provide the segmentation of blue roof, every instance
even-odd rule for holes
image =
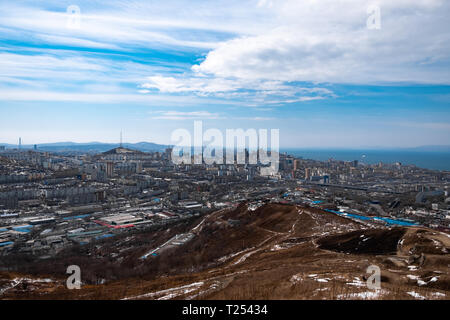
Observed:
[[[416,226],[420,225],[416,222],[411,222],[394,219],[387,218],[383,217],[369,217],[353,214],[342,212],[326,209],[325,211],[331,212],[340,215],[347,216],[358,219],[363,220],[381,220],[388,224],[392,225],[411,226]]]
[[[13,230],[25,228],[33,228],[33,226],[31,225],[24,225],[22,226],[12,227]]]
[[[81,215],[68,217],[63,218],[63,220],[71,220],[76,219],[85,218],[90,216],[90,214],[83,214],[85,215]]]
[[[97,240],[107,238],[115,236],[112,234],[105,234],[103,235],[101,235],[94,238]]]
[[[32,230],[29,229],[33,226],[23,226],[21,227],[13,227],[12,229],[15,231],[21,232],[28,233]]]

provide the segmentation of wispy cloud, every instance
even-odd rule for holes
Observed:
[[[278,119],[274,117],[237,117],[234,119],[240,120],[257,121],[272,121]]]
[[[193,111],[189,112],[169,111],[157,111],[151,113],[156,113],[156,115],[151,117],[153,118],[151,119],[168,120],[194,120],[198,119],[201,120],[214,119],[218,119],[223,118],[217,113],[213,113],[205,111]]]
[[[46,41],[48,43],[69,45],[85,47],[125,49],[131,45],[148,48],[158,46],[173,46],[199,48],[212,48],[218,45],[216,41],[193,36],[189,40],[179,35],[179,30],[189,28],[202,30],[207,25],[196,23],[191,19],[183,19],[179,21],[169,15],[158,17],[154,7],[148,6],[143,8],[143,12],[132,10],[122,11],[111,3],[107,4],[103,3],[96,4],[85,1],[79,1],[78,5],[81,12],[79,16],[79,27],[74,28],[67,27],[70,16],[62,4],[51,6],[47,9],[35,7],[31,2],[25,2],[18,4],[1,5],[1,27],[16,35],[18,33],[33,38]]]
[[[180,77],[156,76],[148,77],[146,82],[140,85],[143,89],[150,89],[143,93],[150,93],[154,90],[164,93],[172,93],[193,94],[199,96],[213,96],[225,99],[237,99],[243,101],[247,104],[257,103],[274,104],[299,102],[316,100],[328,98],[335,96],[333,92],[327,88],[311,87],[310,88],[288,84],[280,81],[262,80],[250,80],[235,78],[227,78],[204,76],[200,74],[196,74],[189,77]]]
[[[216,105],[224,104],[222,100],[206,99],[199,99],[195,97],[187,97],[164,95],[145,95],[138,93],[134,94],[116,93],[108,91],[100,92],[64,92],[41,90],[25,90],[13,89],[15,90],[0,89],[0,101],[6,102],[10,101],[19,102],[77,102],[89,104],[95,103],[96,104],[121,104],[130,103],[148,106],[165,106],[170,107],[183,105],[187,107],[195,107],[201,104],[208,103]],[[224,103],[227,105],[230,103]]]

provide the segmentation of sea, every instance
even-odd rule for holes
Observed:
[[[298,149],[290,148],[288,149],[280,149],[281,154],[285,152],[292,156],[321,161],[326,161],[330,159],[348,161],[358,160],[359,163],[368,164],[376,164],[381,162],[386,164],[399,162],[405,165],[415,165],[415,166],[427,169],[443,171],[450,171],[450,152],[434,151],[408,151],[386,150],[365,150],[325,149]]]

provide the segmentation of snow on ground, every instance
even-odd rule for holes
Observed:
[[[254,247],[250,248],[248,248],[238,252],[230,254],[226,256],[224,256],[218,259],[219,262],[224,262],[244,252],[248,251],[252,249],[254,249]]]
[[[407,294],[417,299],[424,300],[425,298],[425,297],[413,291],[409,291],[411,292],[407,292]]]
[[[202,291],[202,290],[195,294],[185,298],[185,300],[191,300],[216,290],[220,288],[221,283],[218,281],[214,281],[210,286],[208,289]],[[195,289],[191,290],[194,291]],[[161,300],[163,299],[158,299]]]
[[[237,260],[234,264],[235,265],[236,265],[243,262],[249,257],[258,251],[262,249],[258,249],[253,251],[252,251],[245,254]]]
[[[313,279],[314,280],[318,282],[326,283],[332,279],[328,278],[317,278],[318,275],[316,274],[312,274],[308,275],[308,277]]]
[[[375,291],[370,291],[354,293],[346,294],[342,294],[337,296],[337,299],[361,299],[366,300],[377,299],[385,293],[385,291],[381,290],[377,290]]]
[[[362,287],[366,286],[366,283],[362,281],[361,280],[359,277],[355,277],[352,281],[353,282],[348,282],[345,284],[355,286]]]
[[[439,277],[433,276],[435,277],[433,277],[428,281],[431,282],[436,282],[437,281]]]
[[[450,238],[450,234],[445,234],[447,233],[440,232],[441,234],[446,236]]]
[[[442,244],[436,240],[435,239],[431,239],[436,248],[438,248],[442,246]]]
[[[433,295],[432,296],[437,298],[446,297],[446,294],[439,292],[435,292],[431,294]]]
[[[417,282],[418,285],[421,286],[427,285],[428,283],[435,282],[437,281],[439,277],[435,276],[431,278],[428,282],[418,279]]]
[[[185,289],[182,291],[174,293],[170,293],[157,299],[158,300],[169,300],[174,298],[180,295],[189,293],[198,289],[199,288],[195,287],[193,288]]]
[[[283,247],[277,244],[273,246],[270,250],[271,251],[278,251],[284,249]]]
[[[203,229],[199,228],[202,227],[203,223],[205,222],[206,218],[204,218],[200,223],[191,230],[191,232],[201,231]]]
[[[204,283],[205,282],[197,282],[178,287],[172,288],[167,289],[155,292],[149,293],[144,294],[136,296],[125,298],[121,300],[131,300],[145,298],[151,298],[163,295],[163,296],[158,298],[158,300],[167,300],[191,292],[200,288]]]
[[[302,277],[298,275],[293,275],[290,279],[289,281],[294,284],[299,283],[297,282],[303,281]]]
[[[24,282],[33,283],[49,283],[54,281],[51,279],[46,278],[44,279],[40,279],[20,278],[16,278],[12,280],[11,279],[11,283],[3,288],[0,288],[0,295],[4,294],[7,291],[14,288],[15,287]]]
[[[1,289],[0,290],[0,295],[9,290],[15,287],[21,283],[22,281],[22,279],[21,279],[15,278],[17,279],[13,279],[9,285]]]
[[[314,279],[318,282],[321,282],[326,283],[332,279],[326,278],[321,279],[323,278],[317,278],[319,279]]]

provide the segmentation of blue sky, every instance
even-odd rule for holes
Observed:
[[[450,144],[450,2],[442,0],[355,1],[349,0],[316,0],[184,1],[179,0],[153,1],[0,1],[0,143],[16,143],[19,137],[27,144],[63,141],[87,142],[92,141],[117,142],[121,129],[127,142],[148,141],[169,144],[171,132],[179,127],[193,131],[193,120],[202,120],[204,128],[232,129],[247,128],[280,129],[280,147],[403,147]],[[380,29],[368,29],[367,20],[372,14],[368,7],[375,2],[380,9]],[[79,15],[67,8],[81,9]]]

